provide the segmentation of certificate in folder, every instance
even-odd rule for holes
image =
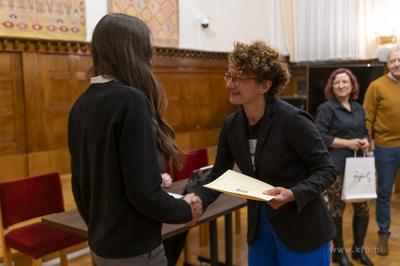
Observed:
[[[274,198],[276,196],[262,194],[265,190],[273,189],[274,187],[264,182],[246,175],[231,170],[227,170],[224,174],[212,182],[203,186],[205,187],[232,195],[260,201],[268,201]]]

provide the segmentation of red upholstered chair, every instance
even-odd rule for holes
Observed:
[[[207,149],[205,148],[201,148],[199,149],[189,150],[185,151],[185,162],[183,167],[180,171],[174,168],[172,172],[170,164],[166,164],[166,171],[173,177],[174,181],[176,181],[189,178],[194,170],[195,170],[208,165],[208,160]]]
[[[33,265],[41,265],[43,256],[60,250],[61,265],[67,265],[66,248],[86,241],[86,238],[77,234],[38,222],[30,223],[17,228],[17,225],[22,222],[45,215],[64,211],[64,207],[60,177],[58,172],[44,175],[20,179],[0,184],[0,202],[1,210],[0,229],[3,251],[3,255],[5,266],[12,266],[12,260],[11,249],[17,250],[32,257]],[[9,228],[12,225],[16,225],[10,231]]]

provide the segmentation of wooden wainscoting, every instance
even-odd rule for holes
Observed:
[[[0,108],[0,165],[2,172],[0,182],[18,178],[56,171],[63,173],[70,172],[69,157],[67,146],[67,121],[70,108],[79,95],[85,90],[88,85],[85,74],[91,62],[91,56],[74,49],[67,51],[58,48],[58,53],[55,45],[51,51],[51,46],[39,41],[33,41],[24,43],[20,40],[15,42],[2,40],[0,52],[0,99],[2,103]]]
[[[18,53],[6,53],[0,52],[0,111],[0,167],[2,171],[2,175],[6,178],[16,176],[21,176],[27,173],[26,146],[25,116],[23,82],[21,68],[22,70],[22,56]]]
[[[88,87],[89,83],[86,77],[86,72],[91,65],[90,43],[27,39],[23,39],[0,37],[0,102],[0,168],[2,172],[0,182],[35,175],[56,171],[63,173],[70,173],[70,157],[67,144],[67,124],[70,108],[82,92]],[[223,119],[233,111],[234,107],[229,102],[229,97],[223,79],[223,75],[227,68],[227,53],[219,53],[166,48],[156,48],[153,60],[153,71],[165,89],[169,103],[165,115],[166,121],[174,127],[176,134],[176,142],[183,149],[216,146]]]
[[[162,48],[156,49],[156,54],[153,59],[153,70],[156,76],[165,89],[168,99],[168,106],[165,113],[165,117],[167,121],[174,129],[176,133],[176,142],[183,150],[205,147],[216,146],[223,119],[233,111],[234,107],[229,102],[229,97],[224,80],[224,74],[227,70],[227,54],[197,51],[174,50]]]

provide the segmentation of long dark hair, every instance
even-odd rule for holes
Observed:
[[[91,77],[100,75],[109,77],[125,85],[137,88],[144,93],[150,102],[152,108],[154,131],[156,140],[157,148],[164,158],[164,162],[168,162],[171,159],[174,165],[181,167],[183,163],[183,153],[176,145],[174,140],[175,136],[173,129],[163,120],[163,113],[167,105],[167,98],[164,90],[151,71],[151,64],[153,49],[151,42],[151,32],[149,28],[143,21],[138,18],[123,14],[112,13],[104,16],[98,23],[93,33],[92,42],[92,53],[93,65],[88,71],[87,75]]]

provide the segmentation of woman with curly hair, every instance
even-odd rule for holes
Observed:
[[[289,69],[285,58],[275,49],[267,45],[262,41],[256,41],[251,44],[234,42],[234,49],[228,56],[229,68],[225,78],[231,103],[240,107],[225,119],[220,134],[215,163],[209,178],[206,182],[214,180],[236,164],[244,174],[271,184],[274,188],[263,193],[276,196],[269,201],[248,200],[248,265],[330,265],[330,241],[336,234],[335,227],[321,193],[335,181],[336,173],[330,156],[309,114],[277,98],[276,94],[285,87],[289,80]],[[196,193],[202,200],[204,209],[218,197],[219,193],[203,187]]]

